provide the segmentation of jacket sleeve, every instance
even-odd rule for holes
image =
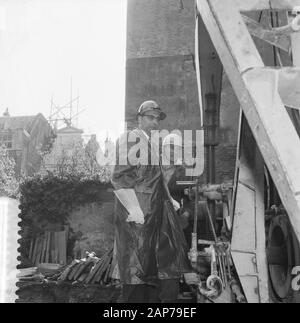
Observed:
[[[117,142],[116,149],[117,147],[116,156],[116,164],[113,171],[112,175],[111,182],[115,190],[130,188],[134,188],[136,183],[137,175],[137,167],[130,164],[128,157],[128,152],[130,148],[134,143],[128,143],[127,138],[128,134],[126,133],[120,137]],[[124,166],[124,161],[127,163]]]

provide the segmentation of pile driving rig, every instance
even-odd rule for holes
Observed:
[[[241,302],[258,303],[281,302],[300,302],[300,292],[295,284],[296,278],[300,273],[300,114],[300,0],[197,0],[196,32],[196,65],[200,103],[202,111],[207,163],[207,185],[199,185],[198,180],[191,182],[177,182],[178,185],[189,185],[185,192],[194,202],[194,224],[189,255],[192,265],[199,275],[197,290],[199,302]],[[241,106],[235,176],[234,183],[215,183],[215,149],[218,144],[217,139],[218,120],[221,98],[223,69],[224,69]],[[274,59],[272,66],[265,66],[264,59],[263,46],[256,47],[256,39],[273,49]],[[198,223],[202,216],[209,225],[208,236],[200,236]],[[208,197],[210,192],[214,192],[216,197]]]

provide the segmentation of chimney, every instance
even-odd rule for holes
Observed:
[[[5,111],[3,114],[4,117],[10,117],[10,115],[7,107]]]

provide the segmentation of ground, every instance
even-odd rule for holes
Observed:
[[[116,303],[120,293],[120,288],[115,286],[106,286],[92,285],[86,286],[79,284],[64,283],[58,284],[55,282],[44,283],[36,282],[23,282],[18,284],[19,289],[18,293],[19,299],[15,302],[20,303]]]

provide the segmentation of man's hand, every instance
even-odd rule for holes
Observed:
[[[141,208],[135,192],[134,189],[118,189],[120,190],[115,190],[114,192],[119,200],[123,205],[126,209],[128,213],[127,222],[134,222],[138,224],[144,224],[144,216],[143,212]]]
[[[173,199],[172,198],[172,203],[175,210],[176,211],[178,211],[179,210],[181,206],[180,207],[180,203]]]

